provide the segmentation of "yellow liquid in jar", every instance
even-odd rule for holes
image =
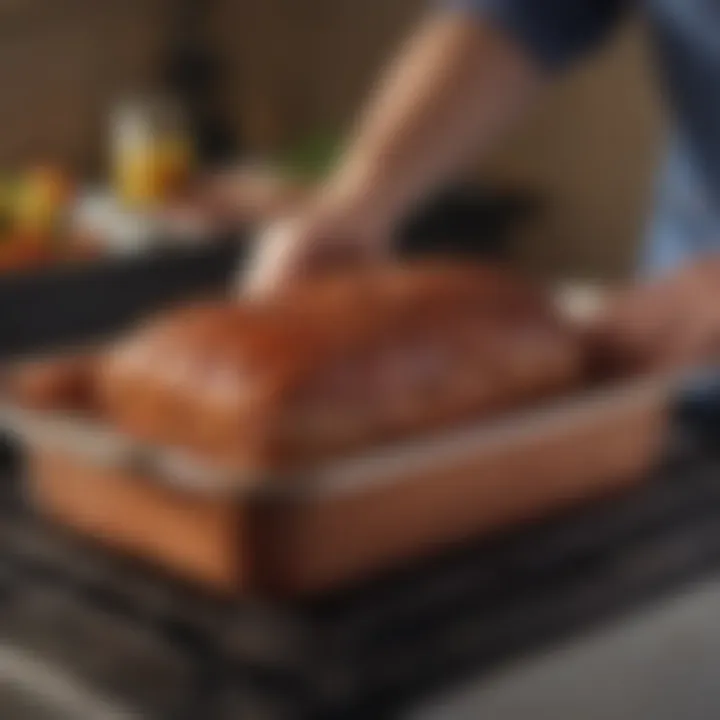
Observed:
[[[158,163],[163,191],[166,195],[179,191],[186,185],[190,178],[193,164],[193,151],[190,143],[184,136],[166,137],[158,145]]]
[[[138,143],[134,146],[120,148],[115,157],[115,181],[117,192],[123,201],[133,206],[146,206],[160,203],[179,190],[187,183],[192,169],[192,150],[189,142],[183,137],[165,137],[150,143]]]

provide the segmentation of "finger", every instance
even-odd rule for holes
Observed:
[[[249,265],[245,276],[244,291],[250,296],[262,296],[272,292],[291,280],[292,276],[298,272],[303,261],[303,254],[307,252],[308,241],[294,223],[288,221],[277,223],[259,235],[255,242]]]
[[[665,353],[663,365],[669,369],[679,369],[703,364],[711,359],[717,347],[717,337],[718,333],[717,318],[700,310],[685,317],[682,322],[677,323]]]
[[[686,273],[684,280],[679,286],[676,295],[677,314],[671,345],[668,350],[668,361],[678,366],[704,363],[717,352],[720,333],[720,307],[717,301],[718,294],[714,277],[714,268],[699,264]]]

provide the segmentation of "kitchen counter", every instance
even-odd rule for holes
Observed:
[[[457,691],[435,699],[420,710],[407,715],[408,720],[563,720],[706,720],[720,716],[720,686],[717,679],[720,666],[720,578],[715,573],[712,579],[693,584],[669,598],[661,599],[627,617],[534,656],[526,658]]]

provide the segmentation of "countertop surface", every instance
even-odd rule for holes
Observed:
[[[629,616],[539,654],[525,658],[433,701],[420,711],[407,715],[414,720],[608,720],[709,720],[720,716],[720,581],[720,576],[686,588],[682,592],[655,602]]]

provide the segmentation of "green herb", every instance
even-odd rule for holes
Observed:
[[[320,180],[325,176],[337,160],[341,150],[341,142],[337,135],[329,133],[316,133],[291,147],[279,156],[279,164],[286,169],[289,174],[309,180]]]

